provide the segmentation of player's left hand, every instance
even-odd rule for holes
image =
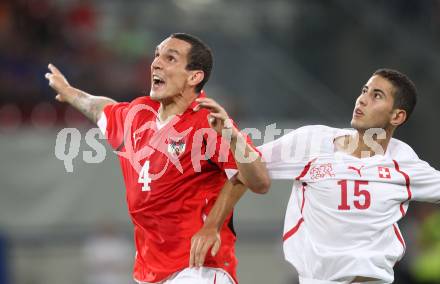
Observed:
[[[220,247],[221,243],[221,239],[218,230],[214,228],[210,228],[202,227],[203,228],[192,237],[191,242],[190,258],[189,267],[199,267],[203,266],[207,252],[212,247],[211,251],[211,255],[214,256],[216,255]]]
[[[211,112],[208,116],[209,124],[217,133],[222,134],[223,129],[233,129],[234,127],[232,120],[229,117],[227,113],[224,108],[217,103],[217,102],[210,98],[199,98],[195,101],[199,104],[195,108],[196,111],[202,108],[208,109]]]
[[[55,99],[61,102],[66,102],[68,98],[67,97],[68,92],[67,90],[71,87],[64,75],[61,72],[57,67],[52,64],[49,64],[48,67],[50,71],[50,72],[45,74],[45,78],[49,81],[49,86],[54,89],[57,93],[57,95]]]

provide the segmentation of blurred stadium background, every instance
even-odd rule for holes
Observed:
[[[439,146],[440,66],[440,0],[343,1],[293,0],[173,0],[2,0],[0,7],[0,284],[110,283],[130,283],[133,252],[132,227],[127,216],[122,178],[116,156],[108,149],[104,162],[97,164],[84,163],[81,153],[92,150],[84,141],[85,132],[92,126],[73,110],[55,102],[44,78],[47,64],[51,61],[64,72],[71,84],[93,94],[109,96],[119,101],[126,101],[145,94],[149,88],[149,67],[155,46],[172,32],[186,32],[198,35],[212,47],[215,55],[215,66],[211,81],[206,88],[208,94],[221,102],[242,127],[255,127],[263,131],[266,125],[277,123],[278,128],[294,128],[307,124],[324,124],[348,128],[355,99],[366,80],[374,70],[380,67],[393,67],[406,73],[414,80],[420,92],[419,103],[410,122],[397,132],[397,137],[409,143],[420,156],[436,168],[440,168]],[[296,283],[295,271],[283,260],[281,236],[284,213],[290,191],[290,182],[276,182],[267,196],[247,194],[236,209],[237,250],[241,283]],[[407,254],[396,268],[396,283],[440,283],[440,214],[437,206],[413,203],[405,220],[401,225],[407,244]],[[62,162],[54,154],[57,134],[63,127],[77,127],[82,131],[81,149],[74,163],[74,173],[67,173]],[[256,144],[261,144],[263,139],[255,139]]]

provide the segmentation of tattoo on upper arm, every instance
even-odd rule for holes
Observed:
[[[92,96],[83,92],[79,91],[74,99],[71,104],[78,110],[94,123],[96,124],[99,118],[99,116],[102,112],[104,108],[107,104],[115,103],[115,101],[111,99],[103,97],[98,97]]]

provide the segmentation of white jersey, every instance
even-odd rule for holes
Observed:
[[[307,126],[298,129],[258,148],[266,160],[269,173],[273,179],[287,179],[294,180],[293,188],[286,212],[284,228],[284,249],[285,257],[298,271],[301,283],[349,283],[357,276],[379,279],[381,283],[391,283],[394,277],[393,266],[404,255],[405,243],[396,223],[406,214],[409,200],[440,202],[440,173],[418,158],[414,151],[407,144],[392,138],[385,154],[360,159],[344,153],[335,152],[334,139],[343,135],[352,134],[354,130],[345,130],[321,126]]]

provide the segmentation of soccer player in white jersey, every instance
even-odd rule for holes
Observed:
[[[258,147],[265,159],[272,179],[286,179],[295,181],[286,212],[283,238],[285,258],[298,270],[300,283],[392,283],[394,278],[393,267],[404,255],[405,244],[397,223],[407,212],[409,201],[440,202],[440,173],[419,158],[410,146],[392,137],[396,129],[408,120],[416,103],[417,92],[415,86],[407,76],[395,70],[381,69],[376,71],[363,87],[356,101],[351,122],[352,130],[345,130],[322,126],[304,126],[274,141]],[[238,201],[231,197],[230,203]]]

